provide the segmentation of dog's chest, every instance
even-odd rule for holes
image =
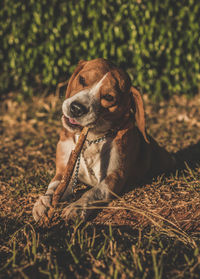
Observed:
[[[95,186],[99,184],[108,174],[110,172],[115,168],[118,163],[118,157],[116,152],[115,147],[113,147],[113,138],[106,138],[100,142],[96,143],[89,144],[87,141],[85,142],[80,155],[80,165],[77,161],[74,171],[70,184],[72,186],[76,178],[83,183],[91,186]],[[71,152],[75,147],[79,137],[76,137],[75,140],[69,139],[66,141],[60,143],[60,149],[61,151],[58,159],[62,161],[62,164],[66,165],[68,161]]]
[[[87,184],[93,186],[97,185],[102,179],[102,161],[104,158],[103,153],[104,153],[102,149],[105,142],[98,143],[94,143],[90,145],[86,142],[82,150],[80,160],[80,166],[78,174],[78,179],[82,182]]]

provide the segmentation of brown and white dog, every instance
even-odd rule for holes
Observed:
[[[134,185],[146,176],[154,174],[172,169],[175,164],[174,158],[163,148],[159,147],[157,143],[145,132],[145,118],[142,98],[139,92],[131,86],[129,75],[110,62],[104,59],[96,59],[91,61],[80,61],[69,81],[66,93],[66,98],[62,106],[63,115],[62,118],[63,129],[60,135],[60,139],[57,145],[56,162],[56,174],[50,183],[45,195],[41,196],[36,202],[33,209],[33,217],[37,222],[51,204],[52,195],[61,181],[62,175],[68,161],[71,151],[75,146],[82,128],[86,126],[90,128],[84,147],[81,153],[79,166],[76,167],[74,175],[62,199],[65,200],[73,192],[74,182],[77,179],[84,184],[91,186],[91,189],[84,193],[81,198],[72,203],[63,210],[62,217],[67,221],[76,217],[86,218],[90,214],[89,206],[98,201],[107,201],[113,197],[112,192],[119,194],[124,190],[126,185]]]

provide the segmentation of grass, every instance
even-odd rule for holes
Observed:
[[[1,103],[0,114],[0,122],[1,146],[0,161],[1,165],[0,176],[0,278],[156,278],[199,278],[200,270],[200,208],[199,204],[200,184],[200,116],[199,109],[200,105],[199,96],[191,100],[181,97],[175,97],[169,101],[164,101],[159,104],[153,104],[145,97],[147,117],[147,123],[151,134],[164,146],[171,152],[178,152],[179,156],[187,161],[184,168],[175,171],[171,174],[159,176],[150,181],[146,181],[114,201],[86,223],[76,222],[65,227],[61,220],[48,229],[37,227],[32,218],[31,211],[34,203],[40,194],[44,193],[47,186],[55,171],[55,149],[59,135],[61,111],[61,100],[54,96],[44,97],[35,97],[31,100],[24,102],[18,102],[14,95],[10,95]]]

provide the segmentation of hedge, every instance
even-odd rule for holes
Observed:
[[[72,72],[77,62],[81,59],[87,60],[99,57],[107,58],[128,71],[135,86],[141,88],[143,92],[147,92],[154,98],[170,96],[175,93],[193,95],[199,90],[200,80],[199,64],[200,60],[199,50],[200,46],[200,0],[167,0],[163,1],[155,0],[45,0],[20,0],[5,0],[0,2],[0,22],[1,26],[0,33],[1,39],[0,60],[1,64],[0,81],[0,92],[4,93],[9,90],[20,90],[29,96],[40,86],[52,89],[59,81],[67,79]]]

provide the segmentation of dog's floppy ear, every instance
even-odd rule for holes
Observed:
[[[142,134],[146,142],[149,143],[149,139],[148,141],[145,129],[145,117],[143,101],[141,95],[138,90],[131,86],[130,90],[133,98],[133,103],[135,111],[135,118],[137,125],[138,128]]]
[[[66,98],[68,98],[70,94],[72,81],[73,81],[76,76],[81,70],[87,62],[88,61],[80,60],[78,63],[78,64],[69,80],[66,92]]]

